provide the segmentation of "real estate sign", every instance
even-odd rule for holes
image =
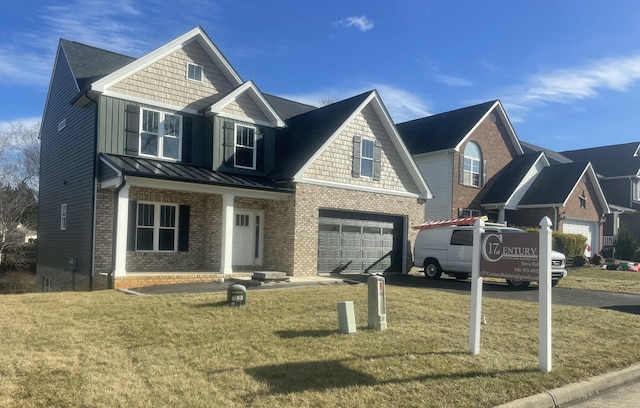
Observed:
[[[537,281],[539,273],[539,242],[538,233],[534,232],[528,233],[485,233],[481,235],[481,251],[480,276],[526,281]]]

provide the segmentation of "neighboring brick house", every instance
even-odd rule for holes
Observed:
[[[557,230],[585,235],[592,250],[600,249],[602,235],[601,226],[603,217],[610,211],[592,167],[588,162],[564,164],[552,167],[545,153],[526,154],[510,123],[501,103],[496,100],[403,123],[397,124],[398,130],[423,175],[427,179],[434,197],[425,209],[426,221],[484,215],[492,221],[518,226],[537,226],[542,217],[548,216]]]
[[[288,274],[405,272],[410,264],[406,256],[415,233],[410,226],[422,223],[426,199],[432,198],[430,190],[408,152],[376,91],[371,91],[318,109],[261,92],[252,81],[243,81],[199,26],[139,59],[65,40],[60,40],[42,122],[42,154],[37,278],[42,290],[91,290],[187,281],[211,281],[223,276],[246,276],[256,270],[282,271]]]

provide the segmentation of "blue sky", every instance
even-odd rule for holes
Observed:
[[[25,0],[1,2],[0,16],[0,131],[10,122],[34,122],[41,116],[59,37],[139,57],[200,24],[243,79],[253,80],[262,91],[316,105],[327,99],[338,100],[377,88],[394,121],[400,122],[500,98],[518,136],[522,140],[560,151],[640,140],[640,2],[636,0],[534,0],[450,1],[428,0],[306,1],[178,0]]]

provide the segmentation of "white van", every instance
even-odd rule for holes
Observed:
[[[473,226],[462,226],[450,225],[424,229],[420,229],[414,245],[414,251],[413,264],[418,267],[423,266],[425,277],[431,279],[440,279],[442,272],[461,280],[470,278],[472,264]],[[566,260],[564,254],[552,250],[551,258],[552,268],[552,285],[556,286],[560,279],[567,275],[565,268]],[[484,227],[485,232],[500,233],[525,233],[520,229],[503,226],[496,226],[489,225]],[[508,286],[516,288],[527,288],[530,282],[517,280],[507,280]]]

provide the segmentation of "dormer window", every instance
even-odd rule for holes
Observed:
[[[235,127],[235,159],[234,163],[235,167],[256,170],[256,128],[244,125],[236,124]]]
[[[190,81],[191,80],[199,82],[202,82],[202,76],[203,68],[202,66],[191,63],[187,63],[187,77]]]

